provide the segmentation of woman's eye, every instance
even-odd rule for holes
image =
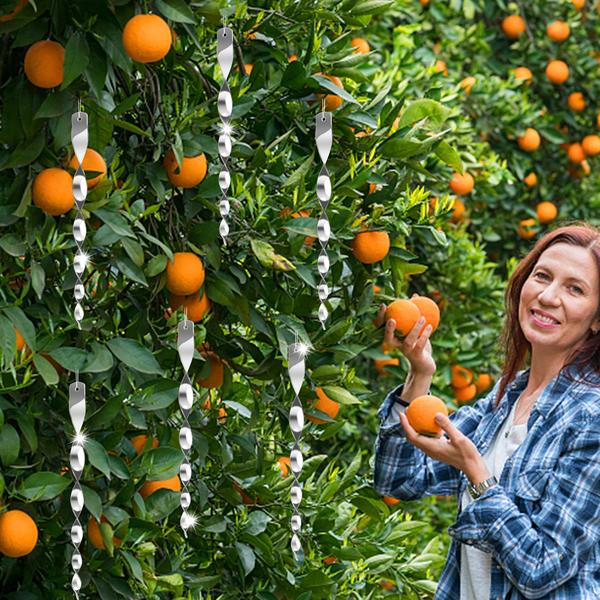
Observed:
[[[579,287],[575,285],[574,285],[572,286],[571,286],[578,294],[583,293],[583,290]]]
[[[546,278],[548,277],[545,273],[541,272],[537,272],[535,275],[535,276],[540,277]]]

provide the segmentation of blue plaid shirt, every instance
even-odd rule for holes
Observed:
[[[527,422],[527,434],[523,442],[506,462],[498,485],[492,487],[461,511],[459,506],[456,521],[447,529],[453,541],[435,593],[435,599],[459,600],[460,596],[460,543],[468,544],[492,555],[490,600],[536,598],[559,600],[600,600],[600,388],[567,379],[564,368],[544,389],[535,402]],[[382,423],[375,444],[374,488],[380,494],[410,500],[430,495],[455,495],[460,498],[468,482],[463,472],[442,462],[434,460],[407,441],[397,414],[390,410],[403,385],[387,394],[378,412]],[[481,454],[485,453],[528,381],[529,369],[519,372],[508,387],[495,412],[493,405],[499,382],[486,396],[472,405],[462,407],[450,415],[451,422],[475,444]],[[587,373],[587,378],[600,384],[600,378]],[[575,367],[568,367],[577,378]]]

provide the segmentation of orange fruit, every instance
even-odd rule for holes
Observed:
[[[298,58],[296,54],[289,55],[288,62],[293,62],[298,60]]]
[[[533,187],[537,185],[538,181],[538,180],[537,176],[535,172],[530,172],[523,180],[525,184],[529,187]]]
[[[378,185],[374,183],[370,183],[369,186],[368,194],[376,193]],[[369,135],[364,132],[359,132],[356,137],[363,137],[365,136],[360,136],[360,133],[365,133],[365,135]]]
[[[393,581],[385,579],[381,579],[378,585],[379,585],[381,589],[388,590],[392,590],[395,588],[395,584]],[[424,4],[424,0],[420,0],[421,4],[424,6],[428,5],[429,0],[427,0]]]
[[[336,557],[332,556],[328,556],[323,559],[323,563],[327,565],[328,565],[339,562],[338,561],[338,559]]]
[[[418,433],[428,435],[438,435],[442,433],[442,429],[435,421],[435,415],[440,412],[447,416],[448,410],[444,402],[438,397],[431,395],[422,395],[412,400],[406,410],[405,414],[410,424]]]
[[[368,42],[364,38],[356,37],[351,40],[351,45],[355,48],[354,53],[367,54],[370,52],[370,47]]]
[[[232,487],[239,493],[242,498],[243,503],[246,505],[253,506],[260,502],[260,499],[257,495],[253,498],[248,495],[236,482],[233,482]]]
[[[319,93],[315,95],[320,99],[325,97],[325,110],[331,112],[335,110],[341,106],[343,102],[342,98],[335,94],[328,94],[324,95]],[[327,75],[320,73],[318,74],[325,77],[331,81],[334,85],[342,89],[344,89],[341,79],[335,76]]]
[[[173,186],[187,189],[195,186],[204,180],[207,172],[207,161],[205,155],[201,153],[195,156],[183,157],[180,169],[175,156],[173,149],[169,149],[164,158],[163,165],[169,180]]]
[[[600,153],[600,137],[596,135],[588,135],[583,138],[581,144],[583,149],[586,155],[593,156]]]
[[[549,38],[554,41],[559,42],[565,41],[569,36],[570,32],[570,28],[568,23],[560,20],[556,20],[548,25],[546,31]]]
[[[402,335],[406,336],[420,317],[420,311],[418,306],[409,300],[399,299],[394,301],[386,308],[385,319],[386,323],[390,319],[394,319],[396,323],[396,331],[400,331]]]
[[[537,204],[536,208],[536,212],[539,222],[545,224],[550,222],[556,218],[558,211],[556,205],[549,201],[545,201]]]
[[[432,327],[431,333],[435,332],[440,322],[440,310],[437,304],[431,299],[425,296],[414,296],[409,300],[418,307],[421,315],[425,318],[425,322],[420,332],[420,336],[428,324]]]
[[[158,61],[166,56],[172,46],[172,33],[166,21],[156,14],[140,14],[131,18],[124,27],[122,35],[122,42],[126,53],[134,60],[141,63],[150,63]]]
[[[281,473],[281,477],[285,477],[290,473],[291,469],[291,465],[289,456],[282,456],[277,459],[277,461]]]
[[[520,16],[516,15],[512,15],[506,17],[502,20],[501,27],[505,35],[510,39],[516,39],[525,31],[526,27],[524,19]]]
[[[173,261],[167,261],[166,278],[166,286],[168,290],[174,294],[187,296],[196,293],[204,283],[205,277],[204,267],[201,259],[196,255],[190,252],[178,252],[174,254]]]
[[[467,172],[461,175],[460,173],[454,172],[451,180],[450,181],[450,186],[453,192],[458,195],[467,195],[473,190],[474,186],[474,180],[471,174]]]
[[[435,64],[435,68],[434,68],[436,73],[440,73],[440,72],[447,76],[448,75],[448,71],[446,63],[442,60],[438,59]]]
[[[390,373],[384,368],[389,365],[399,366],[400,362],[398,358],[389,358],[387,359],[374,359],[375,368],[378,374],[382,376],[388,376]]]
[[[224,369],[224,363],[220,358],[213,353],[209,353],[208,357],[210,361],[210,370],[209,375],[205,378],[198,379],[199,385],[204,388],[209,389],[220,387],[223,383]]]
[[[477,394],[477,389],[474,383],[464,387],[454,389],[454,396],[458,403],[471,401]]]
[[[178,475],[175,476],[165,480],[155,481],[146,481],[139,490],[142,497],[145,498],[153,493],[159,489],[169,489],[176,492],[181,492],[181,483]]]
[[[374,294],[377,294],[381,292],[382,287],[376,284],[373,284],[373,290]]]
[[[582,11],[585,5],[585,0],[571,0],[572,3],[574,7],[577,11]]]
[[[459,86],[465,90],[465,93],[470,93],[472,86],[476,83],[476,79],[472,76],[469,76],[465,78],[459,83]]]
[[[13,19],[27,4],[29,0],[17,0],[14,9],[10,13],[0,16],[0,23],[9,21]]]
[[[527,152],[533,152],[539,147],[541,142],[541,138],[538,132],[534,128],[528,127],[523,135],[518,137],[518,144],[521,149]]]
[[[515,79],[520,80],[525,80],[529,83],[531,83],[533,76],[531,70],[526,67],[521,66],[514,69],[513,72]]]
[[[61,84],[64,77],[64,58],[65,52],[64,48],[60,43],[49,40],[41,40],[29,47],[25,55],[24,64],[24,69],[27,79],[34,85],[41,88],[52,88]]]
[[[568,103],[569,108],[575,112],[581,112],[585,110],[586,106],[586,102],[584,97],[581,92],[573,92],[569,94],[567,103]]]
[[[87,524],[88,536],[89,541],[99,550],[104,550],[106,549],[104,541],[101,534],[100,525],[94,517],[90,517]],[[113,535],[113,543],[116,547],[122,544],[122,540]],[[108,519],[103,514],[101,517],[101,522],[105,523],[109,523]]]
[[[245,64],[244,65],[244,71],[245,75],[250,76],[252,72],[253,68],[253,64],[249,63]]]
[[[340,406],[338,402],[330,399],[320,387],[316,387],[316,393],[318,398],[313,405],[313,408],[328,415],[331,419],[335,419],[339,411]],[[316,424],[322,424],[329,422],[311,415],[307,415],[308,420]]]
[[[362,264],[372,264],[380,261],[387,256],[390,246],[390,239],[388,233],[384,231],[364,231],[356,234],[351,244],[353,254]]]
[[[479,373],[474,383],[476,387],[477,393],[481,393],[489,388],[492,384],[492,379],[490,375],[486,373]]]
[[[382,499],[388,506],[394,506],[400,503],[400,499],[395,498],[391,496],[383,496]]]
[[[23,511],[14,509],[0,514],[0,552],[6,556],[13,558],[21,557],[28,554],[33,550],[37,543],[38,537],[38,529],[36,524],[29,514]]]
[[[556,84],[562,84],[568,79],[569,75],[569,69],[567,65],[564,61],[558,60],[551,60],[547,65],[545,72],[547,77],[551,83]]]
[[[47,214],[54,216],[58,216],[69,212],[74,205],[74,199],[72,189],[73,178],[66,170],[58,168],[47,168],[40,172],[34,180],[32,188],[32,195],[33,203]]]
[[[572,143],[567,152],[570,161],[576,163],[580,163],[585,160],[586,157],[585,152],[581,144],[577,143]]]
[[[467,368],[457,364],[451,366],[451,385],[455,388],[460,388],[465,387],[473,383],[474,374],[471,370]]]
[[[136,454],[139,455],[141,454],[145,446],[148,436],[144,434],[140,434],[130,439],[130,441],[135,450]],[[159,443],[156,437],[152,437],[151,444],[151,448],[158,448]]]
[[[84,156],[82,168],[86,174],[86,177],[88,188],[92,188],[100,182],[105,177],[107,170],[106,163],[101,155],[96,151],[90,148],[88,148]],[[75,171],[79,165],[76,155],[73,155],[69,163],[69,167]],[[88,176],[88,172],[93,172],[97,172],[100,174],[93,176]]]
[[[16,344],[16,348],[17,352],[20,352],[23,348],[25,346],[25,342],[23,337],[19,330],[15,327]]]
[[[186,309],[187,318],[194,322],[200,322],[211,309],[211,303],[209,297],[204,293],[201,295],[197,292],[190,295],[184,295],[170,294],[169,299],[170,307],[175,310],[182,306]]]
[[[519,236],[523,239],[530,239],[535,236],[538,232],[536,225],[536,219],[531,218],[521,220],[519,225],[517,229]]]
[[[226,409],[223,407],[219,407],[219,411],[218,412],[219,414],[218,419],[219,423],[223,423],[225,421],[227,414]],[[210,399],[206,399],[203,405],[203,409],[207,411],[211,409],[211,403]]]

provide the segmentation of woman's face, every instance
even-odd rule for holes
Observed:
[[[600,283],[596,262],[590,250],[565,243],[557,243],[543,252],[521,290],[519,309],[519,321],[524,334],[533,347],[552,352],[567,353],[582,342],[592,329],[600,329],[600,320],[595,318],[600,300]]]

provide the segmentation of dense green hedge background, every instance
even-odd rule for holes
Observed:
[[[431,340],[438,367],[432,390],[454,408],[449,367],[455,363],[496,376],[501,362],[495,348],[503,317],[502,295],[506,277],[532,242],[517,236],[519,220],[533,217],[539,200],[556,202],[560,219],[586,218],[594,222],[598,201],[597,158],[589,158],[590,175],[581,177],[560,146],[596,132],[598,11],[589,0],[580,12],[567,0],[526,3],[462,0],[367,0],[236,3],[171,0],[94,2],[37,0],[0,25],[0,353],[0,490],[3,507],[24,509],[35,519],[41,535],[35,551],[23,559],[0,559],[1,597],[23,600],[70,597],[70,505],[68,387],[78,369],[88,388],[84,519],[105,515],[105,552],[84,541],[83,598],[269,598],[431,598],[449,545],[445,529],[454,519],[456,500],[429,498],[390,507],[372,491],[372,449],[378,425],[376,410],[387,391],[404,380],[405,362],[379,377],[372,360],[382,358],[382,334],[372,324],[378,305],[416,292],[436,299],[442,308],[442,324]],[[196,328],[196,345],[206,340],[227,365],[223,387],[210,391],[195,385],[192,503],[199,524],[186,542],[180,533],[178,494],[162,489],[144,500],[138,492],[144,481],[172,477],[179,469],[177,388],[182,377],[175,346],[179,310],[169,317],[164,268],[173,251],[195,251],[204,260],[212,311]],[[42,168],[64,166],[70,155],[70,119],[80,97],[90,121],[90,147],[104,155],[108,177],[91,191],[85,205],[91,263],[86,272],[86,315],[81,333],[73,321],[72,214],[50,218],[31,203],[31,182]],[[296,565],[290,550],[290,476],[282,478],[276,458],[288,455],[293,440],[286,420],[293,395],[287,374],[286,347],[296,337],[313,345],[301,397],[308,413],[318,385],[342,406],[336,419],[324,425],[306,424],[303,436],[303,560]],[[320,162],[314,148],[315,91],[338,92],[345,102],[334,114],[334,143],[328,165],[335,188],[330,208],[330,317],[324,332],[317,318],[317,244],[306,246],[303,238],[315,233],[318,210],[315,187]],[[229,81],[234,96],[231,243],[224,248],[218,236],[218,172],[216,95],[222,82],[216,62],[216,30],[226,20],[236,35],[236,60]],[[167,19],[178,38],[165,60],[147,65],[132,62],[122,48],[121,30],[133,14],[152,11]],[[23,74],[23,57],[30,44],[49,37],[66,47],[65,83],[49,91],[33,87]],[[210,173],[198,187],[186,191],[169,186],[161,161],[170,147],[179,156],[206,153]],[[393,241],[389,256],[369,267],[355,260],[349,245],[362,224],[386,230]],[[467,215],[457,221],[444,201],[433,214],[429,197],[453,200],[448,183],[455,170],[471,172],[476,188],[464,200]],[[566,85],[553,86],[544,77],[545,64],[554,57],[567,61],[572,73]],[[510,43],[499,28],[502,17],[520,12],[527,22],[527,33]],[[572,35],[560,45],[547,39],[544,27],[555,18],[569,22]],[[541,148],[530,154],[519,150],[515,139],[531,126],[543,136]],[[160,446],[136,456],[129,438],[141,433],[157,436]],[[565,100],[571,91],[584,92],[586,111],[573,114]],[[227,408],[226,420],[202,408],[209,395]],[[197,353],[190,373],[194,380],[208,374],[209,364]],[[349,41],[358,36],[369,41],[370,55],[355,54]],[[284,207],[312,210],[311,216],[294,219],[279,214]],[[510,74],[519,65],[534,73],[531,86]],[[343,93],[318,74],[337,75],[344,83]],[[28,348],[16,353],[14,326],[22,333]],[[540,183],[531,189],[521,181],[532,170]],[[15,1],[1,0],[0,14],[10,14]],[[469,92],[459,84],[467,75],[476,78]],[[292,264],[263,257],[261,247]],[[241,73],[244,63],[254,65],[250,77]],[[436,69],[436,60],[444,60],[448,74]]]

